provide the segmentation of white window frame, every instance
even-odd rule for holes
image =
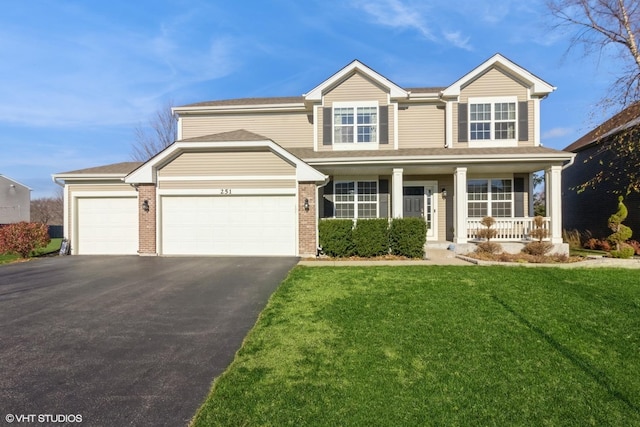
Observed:
[[[515,95],[510,97],[486,97],[468,98],[468,141],[469,147],[475,148],[486,147],[516,147],[518,144],[517,134],[518,136],[518,99]],[[514,104],[515,110],[515,116],[514,120],[498,120],[495,118],[496,104],[509,103]],[[491,104],[491,112],[489,120],[471,120],[471,104]],[[473,123],[478,123],[481,122],[490,122],[490,139],[472,139],[471,127]],[[502,123],[505,122],[514,122],[514,138],[508,139],[496,139],[496,123]]]
[[[379,147],[380,131],[380,114],[379,103],[376,101],[359,101],[355,102],[332,102],[332,114],[331,118],[332,122],[332,148],[337,151],[342,150],[367,150],[376,149]],[[358,142],[358,124],[357,122],[358,108],[376,108],[376,124],[369,124],[374,127],[375,125],[376,135],[375,141],[367,142]],[[336,123],[335,122],[335,110],[347,108],[353,110],[354,123],[353,124],[353,130],[354,142],[342,142],[336,141],[335,134]]]
[[[469,203],[481,203],[486,204],[487,212],[485,216],[491,216],[495,218],[514,218],[515,211],[514,182],[513,177],[493,177],[489,178],[479,177],[474,177],[472,178],[468,178],[466,186],[467,202],[466,207],[466,211],[468,218],[482,218],[482,216],[477,216],[477,217],[469,215]],[[468,190],[468,186],[470,181],[483,181],[487,183],[487,200],[470,200]],[[507,199],[493,199],[492,194],[492,188],[491,181],[510,181],[511,187],[510,197]],[[509,202],[511,206],[510,212],[511,210],[510,216],[495,216],[492,210],[492,204],[495,202]]]
[[[367,205],[375,203],[375,216],[369,217],[364,217],[365,219],[374,218],[379,218],[379,210],[380,196],[379,179],[361,179],[357,180],[345,179],[341,179],[333,182],[334,208],[333,217],[341,219],[359,219],[358,210],[359,205],[367,204]],[[336,186],[339,184],[348,184],[353,183],[354,188],[353,201],[342,202],[337,201],[337,197]],[[375,201],[360,201],[358,197],[359,196],[358,191],[359,183],[375,183]],[[336,216],[337,210],[337,204],[353,204],[354,213],[352,218],[340,217]]]

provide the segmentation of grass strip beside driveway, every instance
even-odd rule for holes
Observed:
[[[342,426],[397,425],[640,425],[640,285],[635,271],[623,269],[573,269],[493,267],[476,268],[448,266],[384,267],[343,267],[311,268],[297,267],[275,293],[229,369],[215,381],[211,393],[192,422],[195,426],[269,425]]]

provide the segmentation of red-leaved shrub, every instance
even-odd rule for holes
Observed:
[[[15,253],[19,255],[23,258],[28,258],[31,252],[37,248],[43,247],[49,244],[50,240],[48,232],[48,227],[46,224],[30,222],[20,222],[18,223],[10,224],[0,228],[0,253]]]

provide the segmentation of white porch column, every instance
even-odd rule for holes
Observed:
[[[455,243],[467,243],[467,211],[466,207],[467,175],[467,168],[463,167],[457,167],[454,172],[454,208],[453,212],[454,218],[454,237]]]
[[[550,217],[551,225],[550,235],[551,243],[557,244],[563,242],[562,237],[562,223],[561,176],[562,166],[551,166],[545,170],[545,182],[546,214]]]
[[[392,178],[392,218],[403,218],[403,168],[394,168]]]

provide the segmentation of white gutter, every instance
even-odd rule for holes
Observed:
[[[314,165],[351,164],[357,165],[362,164],[373,164],[392,163],[396,164],[403,163],[410,163],[431,164],[455,162],[474,163],[483,163],[489,161],[512,162],[549,161],[565,161],[570,160],[574,157],[560,156],[556,154],[547,154],[532,156],[520,157],[504,154],[506,155],[465,157],[458,155],[449,155],[431,156],[427,159],[422,156],[384,157],[338,158],[308,159],[303,159],[307,164]]]

